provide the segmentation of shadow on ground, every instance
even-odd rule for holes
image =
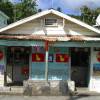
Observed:
[[[81,100],[83,98],[89,97],[91,95],[82,94],[78,94],[80,95],[71,95],[69,98],[69,100]]]

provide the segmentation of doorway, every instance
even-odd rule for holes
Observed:
[[[89,80],[90,66],[90,48],[71,48],[71,81],[72,79],[75,83],[75,86],[78,87],[88,87]]]
[[[29,77],[29,58],[30,48],[28,47],[8,47],[7,50],[7,83],[14,85],[22,85],[24,80],[27,80]]]

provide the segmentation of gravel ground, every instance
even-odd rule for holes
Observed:
[[[87,96],[89,95],[85,96],[87,95],[83,96],[85,95],[81,96],[83,95],[79,96],[70,96],[72,97],[64,96],[16,96],[4,95],[0,95],[0,100],[100,100],[100,96]]]

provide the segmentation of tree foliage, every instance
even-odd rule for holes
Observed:
[[[81,17],[80,15],[81,18],[80,19],[85,22],[91,25],[94,25],[95,23],[95,21],[100,11],[100,8],[94,9],[94,10],[87,7],[88,6],[84,6],[80,9],[81,11]]]
[[[4,13],[10,17],[10,19],[9,23],[11,23],[24,18],[34,14],[37,12],[36,5],[37,7],[36,2],[37,1],[29,0],[21,0],[21,2],[17,3],[13,3],[8,1],[6,2],[0,1],[0,10],[4,12]]]
[[[18,20],[32,15],[36,13],[37,12],[36,5],[37,7],[36,2],[37,1],[29,0],[21,0],[21,2],[16,4],[15,7],[15,11],[16,15],[15,16],[16,20]]]

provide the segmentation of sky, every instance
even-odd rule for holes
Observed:
[[[94,9],[100,7],[100,0],[53,0],[53,2],[52,4],[52,0],[37,0],[38,9],[39,8],[40,8],[44,10],[48,9],[53,7],[55,10],[58,6],[59,7],[61,8],[63,13],[68,14],[72,14],[79,15],[80,13],[80,8],[85,5],[91,8],[92,9]],[[13,2],[16,1],[17,2],[21,0],[12,0]]]

